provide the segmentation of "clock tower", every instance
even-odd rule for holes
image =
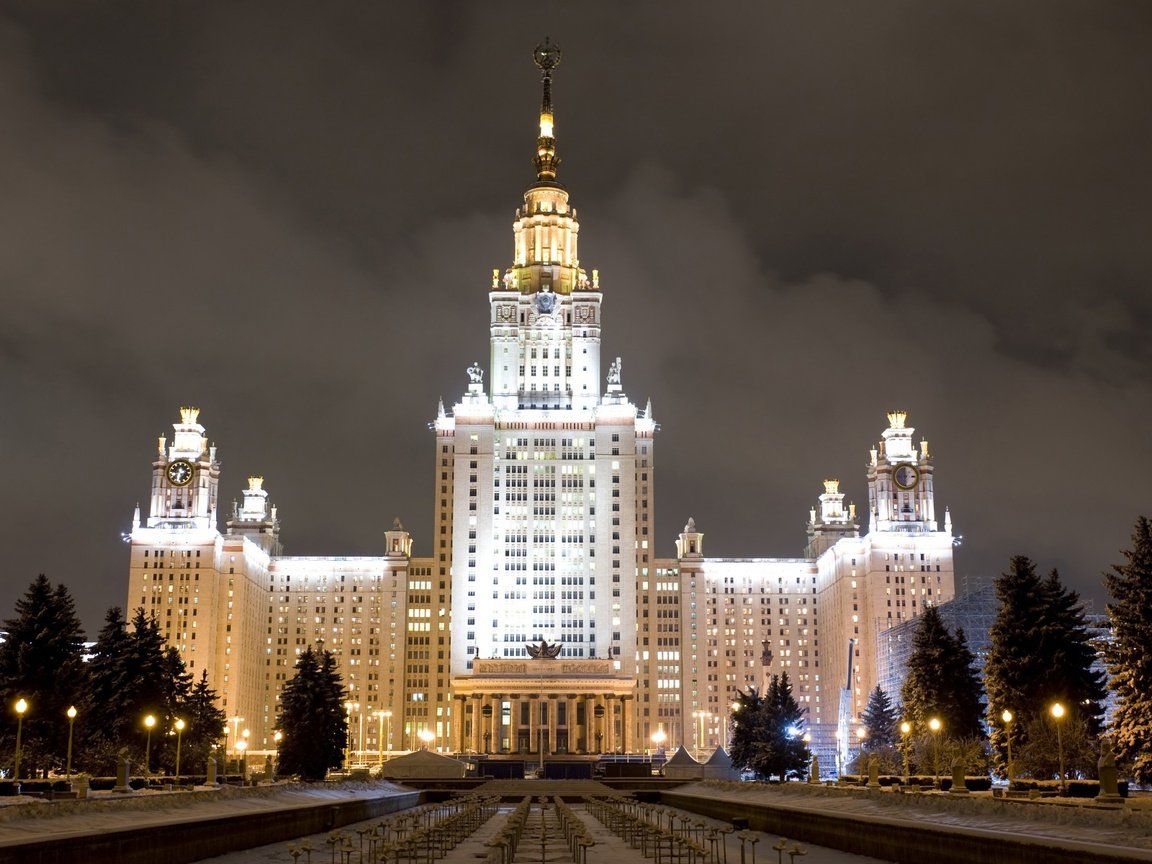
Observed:
[[[933,460],[929,454],[927,440],[920,441],[918,451],[912,442],[914,428],[906,426],[906,411],[888,412],[889,427],[882,432],[882,440],[870,452],[871,457],[867,475],[871,531],[896,531],[905,533],[934,532],[938,530],[934,504]]]
[[[169,445],[166,436],[160,436],[156,458],[153,462],[151,501],[147,523],[147,528],[184,528],[211,529],[215,527],[219,476],[219,464],[216,458],[216,447],[209,445],[204,428],[198,421],[199,408],[183,407],[180,411],[180,421],[174,424],[173,442]]]

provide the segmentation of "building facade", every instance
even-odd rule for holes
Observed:
[[[372,557],[294,557],[281,554],[279,518],[259,477],[252,477],[221,531],[218,511],[219,463],[195,408],[183,408],[171,444],[163,437],[153,458],[149,516],[134,515],[127,607],[153,613],[194,674],[206,669],[230,719],[230,749],[247,733],[247,746],[257,752],[271,748],[278,696],[302,649],[319,641],[336,653],[346,685],[353,751],[361,759],[427,744],[459,752],[595,752],[650,749],[654,742],[706,752],[726,742],[732,693],[786,672],[807,715],[813,748],[825,761],[840,755],[877,679],[879,633],[953,597],[952,532],[947,512],[941,526],[934,499],[934,461],[901,412],[893,412],[867,463],[867,532],[832,479],[809,514],[806,552],[802,558],[705,558],[703,534],[689,518],[672,557],[655,557],[655,425],[650,400],[642,410],[623,390],[622,358],[614,358],[603,378],[599,344],[606,306],[598,272],[580,266],[577,213],[559,179],[551,85],[560,50],[546,42],[534,54],[543,77],[535,178],[514,218],[512,266],[493,273],[488,291],[489,363],[469,366],[467,389],[450,411],[440,404],[435,420],[435,504],[430,558],[412,557],[410,536],[398,520],[385,535],[385,555]]]

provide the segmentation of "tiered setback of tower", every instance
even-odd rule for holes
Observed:
[[[655,420],[626,397],[618,357],[601,387],[600,343],[603,297],[597,270],[590,279],[578,261],[576,213],[558,179],[551,78],[560,51],[548,44],[535,53],[544,75],[536,176],[514,221],[513,265],[491,283],[489,389],[479,363],[468,369],[468,390],[449,412],[441,404],[435,420],[435,510],[432,557],[412,558],[410,536],[398,520],[384,535],[386,554],[376,557],[292,557],[281,554],[278,516],[259,477],[253,477],[222,532],[218,529],[219,464],[194,407],[182,409],[171,446],[162,437],[154,460],[149,516],[135,514],[127,605],[154,615],[195,676],[206,670],[230,720],[228,750],[247,729],[249,752],[271,749],[278,695],[303,648],[319,640],[336,654],[347,688],[355,759],[419,747],[432,735],[438,750],[596,752],[661,744],[707,750],[725,743],[733,693],[786,671],[807,714],[812,746],[827,766],[846,754],[852,728],[877,680],[877,642],[884,630],[954,596],[951,523],[936,520],[932,458],[924,441],[916,448],[904,412],[892,412],[867,465],[869,531],[864,535],[836,480],[828,480],[810,517],[805,558],[706,559],[702,534],[689,519],[670,559],[655,558]],[[543,642],[562,643],[559,657],[525,662]],[[487,679],[476,670],[478,660],[506,663]]]

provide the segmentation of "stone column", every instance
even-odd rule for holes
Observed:
[[[631,697],[621,696],[621,734],[623,751],[626,753],[632,752],[632,731],[630,721],[628,708]]]
[[[510,704],[509,743],[509,752],[514,753],[519,752],[520,734],[521,728],[520,724],[522,697],[518,694],[510,694]]]
[[[534,754],[539,752],[538,724],[539,700],[537,694],[529,694],[528,698],[529,712],[528,720],[529,752]]]
[[[482,746],[482,737],[481,726],[482,722],[481,709],[481,699],[479,694],[472,694],[470,701],[472,728],[471,727],[472,743],[473,752],[480,753]]]
[[[614,694],[605,694],[604,699],[605,712],[604,723],[604,751],[610,753],[615,752],[615,698]]]
[[[492,752],[497,753],[501,752],[504,733],[502,705],[504,694],[492,694],[492,705],[493,709],[492,720],[493,725],[492,744]]]
[[[584,722],[580,723],[576,723],[576,740],[577,744],[583,740],[584,744],[583,748],[581,752],[588,753],[592,752],[592,739],[589,733],[589,722],[591,719],[592,706],[589,701],[588,694],[581,694],[576,704],[577,713],[582,707],[584,711]],[[579,718],[578,712],[575,717]]]
[[[578,735],[576,700],[575,694],[566,694],[566,722],[567,740],[566,749],[568,753],[575,753],[577,749],[579,733]]]
[[[481,698],[481,724],[483,728],[482,739],[482,749],[485,754],[491,754],[493,742],[492,740],[493,724],[494,722],[492,700],[490,694],[483,694]]]
[[[467,696],[454,696],[454,701],[460,706],[454,711],[455,716],[451,719],[455,726],[455,733],[453,737],[457,743],[457,753],[462,753],[466,750],[465,729],[465,720],[467,713]],[[383,741],[378,741],[378,748],[383,750]]]
[[[557,707],[558,703],[557,694],[548,694],[548,746],[549,754],[556,752],[557,728],[558,730],[557,717]]]
[[[604,704],[605,698],[598,695],[592,697],[592,736],[598,736],[592,743],[598,753],[604,752],[607,745],[607,735],[605,728],[608,711]]]

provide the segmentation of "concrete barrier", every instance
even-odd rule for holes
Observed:
[[[74,864],[78,861],[111,862],[118,864],[185,864],[228,853],[324,832],[420,805],[422,792],[405,792],[335,803],[327,802],[314,805],[295,805],[253,813],[196,820],[180,819],[140,827],[79,836],[70,835],[26,842],[0,843],[0,862],[19,862],[23,864]]]
[[[833,798],[824,799],[828,811],[814,810],[810,801],[806,807],[791,807],[784,803],[749,802],[677,792],[663,792],[659,798],[662,804],[725,821],[747,820],[749,828],[839,850],[902,864],[971,864],[975,862],[995,862],[1001,864],[1112,864],[1123,862],[1152,862],[1152,853],[1136,849],[1121,849],[1103,844],[1029,835],[1009,834],[1004,831],[952,825],[938,826],[919,821],[871,816],[861,818],[837,809]]]

